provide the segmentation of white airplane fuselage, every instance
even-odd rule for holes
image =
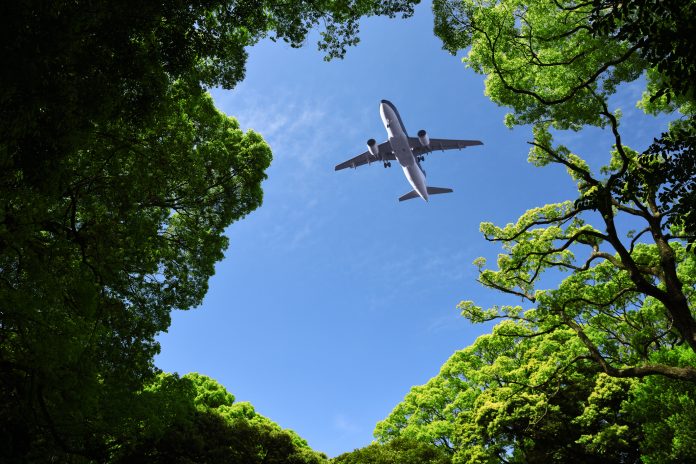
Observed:
[[[380,114],[388,136],[388,140],[395,156],[402,168],[405,176],[413,188],[421,198],[428,201],[428,193],[426,183],[425,174],[412,152],[409,142],[407,134],[397,110],[391,103],[386,100],[382,100],[380,106]]]

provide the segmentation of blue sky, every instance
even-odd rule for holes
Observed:
[[[483,96],[483,79],[443,50],[434,33],[430,5],[425,3],[410,20],[368,19],[361,23],[361,43],[341,61],[324,62],[312,36],[301,50],[267,40],[250,49],[246,78],[236,89],[212,92],[219,109],[239,120],[241,127],[258,131],[270,144],[275,155],[264,186],[264,206],[227,230],[231,242],[223,261],[219,262],[202,307],[174,314],[171,329],[159,338],[163,349],[155,362],[162,370],[181,373],[198,372],[215,378],[241,401],[250,401],[258,412],[299,433],[313,448],[332,456],[370,444],[375,423],[386,417],[412,386],[427,382],[454,351],[465,347],[490,327],[471,324],[459,317],[456,304],[468,298],[483,306],[516,301],[478,286],[472,261],[481,255],[494,259],[499,248],[486,242],[478,231],[480,222],[511,223],[528,208],[574,198],[572,183],[559,167],[535,168],[527,163],[529,128],[507,129],[502,122],[505,112]],[[380,164],[334,173],[335,165],[364,151],[368,138],[387,139],[378,113],[381,98],[394,102],[410,134],[425,128],[431,137],[480,139],[484,146],[431,154],[424,163],[429,185],[453,188],[455,193],[433,197],[428,204],[420,200],[398,203],[397,198],[411,189],[399,168],[384,169]],[[633,83],[616,100],[632,130],[623,140],[640,148],[652,138],[655,122],[642,118],[632,109],[641,87]],[[605,132],[595,130],[561,137],[596,166],[604,160],[611,140]]]

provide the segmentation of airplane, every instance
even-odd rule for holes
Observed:
[[[335,166],[336,171],[348,168],[354,168],[377,161],[382,161],[385,168],[392,166],[390,161],[398,161],[402,168],[405,175],[413,190],[401,196],[398,201],[404,201],[419,197],[428,202],[429,195],[449,193],[454,190],[448,188],[432,187],[426,185],[425,173],[420,163],[424,161],[425,155],[436,149],[442,150],[461,149],[469,146],[482,145],[482,141],[474,140],[454,140],[429,138],[425,130],[421,130],[417,133],[418,137],[409,137],[396,107],[389,100],[381,100],[380,107],[380,114],[388,135],[388,140],[379,144],[373,138],[367,141],[368,151]]]

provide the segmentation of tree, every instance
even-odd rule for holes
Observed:
[[[332,459],[330,463],[337,464],[447,464],[452,463],[449,455],[433,445],[403,438],[397,438],[385,444],[375,443],[371,444],[366,447],[349,452]]]
[[[283,430],[276,423],[258,414],[249,403],[235,403],[233,395],[211,378],[193,373],[180,378],[171,374],[161,374],[156,381],[148,386],[138,400],[144,412],[138,419],[138,428],[121,437],[113,450],[109,461],[117,463],[173,463],[282,464],[320,464],[326,461],[326,456],[313,451],[304,440],[290,430]],[[159,409],[172,398],[172,385],[178,394],[173,412]]]
[[[329,59],[344,56],[346,47],[358,43],[359,19],[365,15],[411,16],[416,0],[317,2],[305,0],[290,2],[256,1],[196,1],[143,2],[128,0],[118,2],[77,0],[72,2],[31,0],[5,3],[0,7],[2,22],[0,37],[3,41],[3,66],[0,72],[0,155],[3,171],[22,170],[24,181],[38,188],[52,183],[44,181],[50,177],[60,177],[60,163],[63,157],[83,147],[99,125],[116,120],[132,130],[149,123],[161,109],[159,104],[174,81],[193,91],[202,87],[220,86],[230,89],[244,77],[247,48],[267,36],[290,43],[294,47],[301,46],[310,30],[322,25],[319,47]]]
[[[614,92],[617,84],[635,79],[642,71],[647,71],[648,83],[642,105],[650,113],[681,111],[684,117],[673,122],[668,132],[663,134],[634,162],[639,168],[628,170],[614,183],[646,203],[656,195],[666,229],[676,226],[683,238],[692,243],[696,240],[696,219],[692,212],[696,203],[696,151],[693,138],[696,133],[694,78],[696,71],[696,50],[690,38],[693,34],[693,18],[696,13],[694,2],[629,0],[625,2],[598,0],[591,3],[557,2],[545,12],[543,2],[501,3],[496,9],[497,20],[490,15],[476,16],[478,2],[443,1],[435,2],[436,32],[443,40],[445,48],[453,52],[470,44],[476,28],[480,45],[470,64],[479,71],[495,77],[489,83],[494,101],[513,108],[508,124],[551,122],[555,128],[577,128],[582,124],[608,125],[609,117],[593,106],[592,89],[598,84],[603,98]],[[520,18],[522,26],[530,31],[513,36],[497,35],[496,29],[500,24],[491,23],[507,16]],[[500,60],[508,45],[515,54]],[[487,54],[499,57],[485,63],[479,59]],[[640,186],[646,182],[656,188],[652,190]],[[528,67],[528,78],[522,77]]]
[[[696,27],[692,20],[696,13],[696,6],[691,2],[672,0],[653,2],[646,0],[632,0],[619,2],[615,0],[594,0],[590,20],[592,30],[598,35],[614,40],[624,40],[639,45],[638,53],[661,74],[664,80],[657,92],[651,95],[652,99],[667,95],[669,100],[676,95],[694,99],[694,83],[696,79],[696,46],[690,39],[696,31]]]
[[[102,414],[127,414],[128,399],[154,371],[152,356],[159,351],[154,335],[168,327],[170,310],[194,307],[204,298],[208,279],[227,244],[223,229],[261,204],[262,193],[260,185],[271,157],[268,145],[254,132],[243,133],[235,120],[218,112],[207,94],[185,95],[173,86],[167,104],[169,113],[157,119],[157,124],[132,135],[117,125],[93,136],[95,144],[62,159],[63,180],[50,188],[60,195],[47,194],[24,183],[18,175],[3,193],[4,211],[0,240],[4,247],[0,259],[3,277],[0,283],[2,360],[3,424],[9,427],[4,431],[36,452],[44,446],[78,454],[99,455],[101,451],[88,449],[86,436],[116,420]]]
[[[375,435],[380,442],[388,443],[398,438],[433,444],[445,450],[456,463],[488,463],[497,462],[520,463],[548,462],[607,463],[635,462],[640,455],[641,423],[624,411],[633,388],[640,383],[635,379],[616,379],[599,372],[598,367],[583,354],[585,348],[569,328],[559,328],[545,333],[536,331],[528,322],[505,321],[494,327],[491,334],[480,336],[471,346],[456,352],[442,367],[439,374],[424,385],[414,387],[388,417],[376,426]],[[642,417],[647,424],[656,424],[654,419]],[[660,401],[653,401],[651,407],[659,406]]]
[[[664,217],[666,227],[675,227],[691,242],[689,246],[693,248],[696,231],[696,216],[693,209],[696,204],[696,120],[693,116],[693,109],[696,102],[696,47],[690,39],[696,31],[693,20],[696,15],[696,3],[673,0],[662,1],[656,3],[643,0],[632,0],[624,2],[595,0],[590,19],[591,27],[594,34],[607,40],[623,40],[638,45],[637,53],[651,65],[648,72],[652,77],[643,100],[644,107],[652,112],[670,112],[682,107],[691,117],[673,123],[668,131],[662,134],[638,159],[641,171],[626,172],[626,177],[640,175],[644,179],[632,179],[626,183],[630,186],[644,184],[665,187],[657,192],[660,202],[671,206]],[[630,191],[642,197],[641,192]]]
[[[508,126],[532,124],[534,137],[529,158],[536,165],[560,164],[579,188],[575,199],[528,210],[516,223],[501,227],[485,222],[480,227],[486,238],[504,246],[495,270],[487,269],[484,259],[477,260],[482,284],[520,298],[533,307],[507,305],[484,309],[467,300],[459,305],[464,316],[475,322],[503,319],[494,329],[451,357],[437,376],[423,386],[414,387],[388,418],[378,424],[374,433],[381,443],[403,437],[433,444],[452,452],[454,463],[512,462],[688,462],[693,460],[692,408],[696,397],[696,346],[694,339],[694,306],[696,295],[696,259],[686,248],[694,237],[689,221],[692,216],[693,144],[689,130],[693,125],[693,99],[688,90],[669,85],[668,73],[677,71],[659,67],[661,45],[674,38],[667,34],[647,42],[629,34],[608,40],[609,31],[601,29],[592,3],[575,2],[443,0],[434,2],[436,32],[451,53],[470,47],[465,63],[486,76],[486,91],[493,101],[512,109],[506,120]],[[672,123],[671,131],[640,154],[621,143],[620,115],[609,109],[609,99],[623,82],[631,82],[647,71],[648,88],[642,104],[648,112],[680,110],[683,116]],[[560,130],[578,130],[587,125],[609,128],[614,139],[606,164],[598,173],[568,147],[554,144],[553,135]],[[647,10],[630,18],[638,28],[643,17],[658,17],[662,6],[650,14],[648,2],[626,2],[620,5],[643,5]],[[620,235],[624,215],[644,229]],[[544,270],[563,280],[551,289],[542,288]],[[691,28],[689,15],[676,22]],[[616,27],[629,24],[623,17]],[[666,8],[681,8],[671,1]],[[674,25],[668,21],[662,32]]]
[[[696,460],[696,444],[693,431],[696,427],[696,419],[692,413],[696,405],[696,385],[690,382],[685,382],[660,376],[651,376],[643,379],[630,389],[630,400],[625,403],[623,411],[638,424],[641,431],[641,460],[647,464],[664,464],[676,462],[691,462]],[[669,363],[679,365],[695,365],[696,356],[688,347],[681,345],[675,349],[661,355],[670,357]]]
[[[256,132],[242,133],[236,121],[216,110],[204,89],[219,85],[230,89],[243,78],[248,46],[267,36],[300,47],[311,29],[324,24],[320,46],[329,58],[342,56],[346,46],[357,43],[358,19],[370,15],[411,15],[415,1],[286,2],[216,1],[193,2],[77,1],[4,2],[0,7],[3,65],[0,70],[0,393],[0,434],[5,445],[0,453],[3,462],[103,461],[114,445],[108,437],[118,434],[117,424],[128,424],[134,398],[156,373],[152,357],[159,349],[154,335],[168,328],[170,310],[187,309],[200,305],[216,261],[220,260],[227,245],[224,229],[259,206],[262,200],[261,183],[271,159],[270,148]]]
[[[533,136],[528,160],[539,167],[554,164],[565,167],[578,190],[576,199],[529,210],[515,223],[501,228],[486,222],[480,227],[487,240],[503,244],[504,252],[498,259],[496,270],[487,269],[485,260],[478,260],[481,284],[519,297],[536,307],[526,312],[518,306],[502,306],[485,310],[468,301],[460,305],[464,315],[475,321],[509,318],[528,321],[543,332],[562,327],[571,328],[585,347],[586,353],[606,374],[615,377],[641,377],[654,374],[696,382],[696,365],[673,365],[661,354],[683,343],[696,352],[695,285],[694,256],[687,253],[684,246],[695,238],[666,219],[692,209],[682,202],[684,194],[661,195],[672,188],[670,176],[650,175],[640,154],[622,143],[619,113],[610,110],[609,99],[621,83],[635,80],[647,70],[648,88],[660,79],[660,72],[640,52],[645,44],[626,39],[608,40],[592,28],[593,5],[589,3],[499,0],[494,2],[440,0],[434,3],[437,34],[442,38],[445,48],[453,52],[471,46],[465,62],[478,72],[486,74],[486,91],[492,100],[511,109],[505,120],[508,125],[533,124]],[[571,148],[553,143],[554,131],[577,130],[589,125],[610,129],[614,147],[608,147],[607,164],[597,172]],[[552,289],[539,288],[544,271],[553,270],[567,276],[560,285]],[[687,124],[695,109],[687,99],[679,106],[685,119],[675,125]],[[641,224],[636,232],[620,233],[621,225],[629,221]],[[658,102],[648,110],[667,109],[664,102]]]

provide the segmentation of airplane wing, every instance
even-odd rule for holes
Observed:
[[[339,164],[335,168],[336,171],[348,168],[355,168],[362,165],[378,161],[391,161],[396,159],[393,153],[391,146],[388,141],[386,141],[378,145],[378,156],[374,156],[368,150],[359,155],[349,160]]]
[[[462,140],[440,139],[431,138],[429,146],[422,146],[418,138],[416,137],[409,137],[409,143],[415,156],[422,155],[437,150],[463,149],[469,146],[482,145],[483,143],[477,140]]]

